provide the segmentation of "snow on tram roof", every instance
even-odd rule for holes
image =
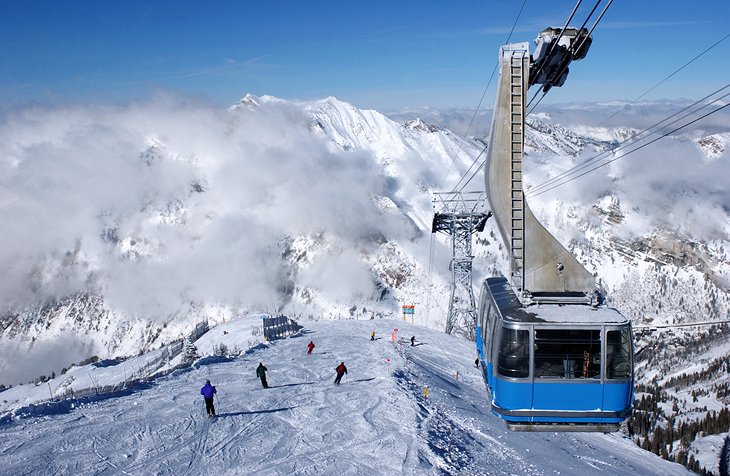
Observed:
[[[603,307],[595,307],[585,304],[568,304],[564,305],[550,304],[544,304],[540,305],[532,305],[525,308],[525,313],[535,314],[531,322],[548,322],[565,323],[588,324],[624,324],[628,323],[628,319],[613,308]]]
[[[630,321],[615,309],[602,306],[596,307],[586,304],[534,304],[527,306],[523,306],[515,294],[505,277],[487,279],[489,290],[501,311],[505,321],[517,323],[569,323],[585,325],[596,324],[626,324]]]

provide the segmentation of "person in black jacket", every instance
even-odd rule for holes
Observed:
[[[263,388],[268,388],[268,382],[267,384],[266,374],[267,368],[260,361],[260,363],[256,370],[256,375],[260,378]]]

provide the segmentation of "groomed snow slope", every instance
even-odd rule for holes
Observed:
[[[486,395],[479,372],[473,366],[475,352],[470,342],[400,321],[335,321],[306,323],[301,335],[274,342],[235,359],[204,358],[192,368],[176,372],[137,389],[127,395],[78,406],[67,413],[20,419],[1,427],[2,474],[216,474],[310,475],[475,474],[687,474],[686,469],[642,450],[618,434],[511,433],[498,418],[487,414]],[[218,387],[218,418],[207,419],[199,390],[207,377]],[[340,386],[333,385],[334,367],[343,360],[350,371]],[[254,371],[260,361],[268,367],[269,389],[262,389]],[[416,336],[417,346],[391,343],[390,331],[400,327],[399,340]],[[306,355],[306,345],[312,339],[316,345],[313,355]],[[221,325],[211,330],[206,339],[223,334]],[[376,342],[368,340],[372,329],[376,331]],[[429,388],[428,400],[422,398],[425,385]]]

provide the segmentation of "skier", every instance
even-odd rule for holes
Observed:
[[[375,340],[375,333],[376,332],[372,331],[370,336],[370,340],[373,341]]]
[[[475,368],[479,368],[479,360],[478,356],[475,360],[474,365]]]
[[[345,374],[347,374],[347,369],[343,361],[335,368],[336,374],[337,372],[336,378],[334,382],[335,384],[339,385],[342,377]]]
[[[263,388],[268,388],[268,385],[266,377],[266,373],[267,369],[263,364],[261,361],[260,363],[256,370],[256,375],[260,378]]]
[[[415,346],[415,336],[412,336],[410,340],[411,342],[411,346]]]
[[[206,380],[205,385],[200,389],[200,394],[204,396],[205,404],[208,417],[215,417],[214,396],[217,392],[216,387],[211,385],[210,380]]]
[[[307,347],[308,349],[307,354],[311,354],[313,349],[315,348],[315,343],[314,345],[313,341],[310,341],[310,342]]]

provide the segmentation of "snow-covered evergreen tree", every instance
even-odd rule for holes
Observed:
[[[225,344],[221,343],[222,344],[216,345],[214,347],[214,353],[215,355],[220,357],[224,357],[228,355],[228,348]]]
[[[183,350],[183,356],[182,361],[185,363],[191,363],[199,358],[197,346],[196,348],[195,344],[191,340],[186,338]]]

